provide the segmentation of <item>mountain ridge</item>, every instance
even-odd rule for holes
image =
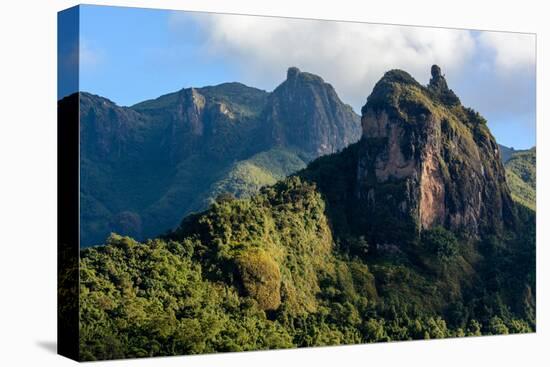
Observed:
[[[465,228],[477,234],[480,227],[497,228],[512,224],[513,217],[510,193],[505,183],[504,169],[500,160],[498,147],[483,118],[476,112],[461,105],[457,96],[448,88],[440,69],[434,65],[429,86],[424,87],[403,71],[395,70],[387,72],[375,86],[362,111],[363,136],[361,141],[364,160],[359,162],[360,190],[359,194],[367,210],[379,211],[381,207],[395,208],[395,212],[390,216],[399,221],[410,219],[411,227],[426,229],[439,225],[454,229]],[[483,205],[486,201],[491,202],[491,206]]]
[[[359,117],[340,100],[333,88],[319,77],[298,71],[296,76],[303,80],[292,87],[286,79],[281,85],[284,90],[295,94],[294,100],[282,100],[278,89],[268,92],[236,82],[198,88],[186,88],[126,107],[120,107],[108,99],[85,92],[81,92],[81,155],[85,177],[81,189],[84,210],[82,240],[84,246],[101,242],[113,231],[141,239],[157,235],[173,228],[189,212],[204,209],[213,199],[214,192],[226,182],[225,186],[239,196],[246,196],[257,190],[261,184],[271,184],[284,177],[248,164],[245,168],[256,177],[250,177],[252,183],[248,184],[242,174],[233,175],[232,167],[261,153],[273,154],[275,171],[289,173],[291,168],[303,168],[307,162],[326,152],[339,150],[360,137]],[[307,99],[315,101],[315,107],[297,114],[291,112],[301,108],[294,103]],[[227,182],[227,175],[235,178],[237,185]],[[282,111],[281,107],[293,106],[291,111]]]
[[[241,200],[228,195],[219,196],[206,210],[186,216],[175,230],[144,243],[113,234],[104,245],[81,250],[81,349],[86,351],[84,359],[97,359],[299,347],[534,332],[536,328],[535,212],[511,199],[499,150],[481,115],[464,107],[442,79],[440,68],[432,68],[433,86],[422,86],[402,70],[389,72],[380,81],[362,110],[362,138],[340,151],[324,155],[310,162],[305,168]],[[524,179],[533,178],[527,168]],[[527,166],[517,164],[518,173]],[[426,213],[435,214],[426,221]]]

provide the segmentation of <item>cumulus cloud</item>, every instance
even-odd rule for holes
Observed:
[[[262,86],[267,89],[273,88],[284,79],[286,69],[291,65],[319,75],[334,86],[343,100],[358,108],[364,103],[375,83],[389,69],[398,68],[406,70],[421,82],[426,83],[429,78],[429,68],[433,63],[441,64],[445,73],[459,72],[464,64],[473,54],[476,44],[475,38],[471,32],[462,30],[427,28],[344,22],[214,14],[198,14],[193,16],[204,37],[205,52],[223,57],[238,66],[243,77],[243,82]],[[172,26],[189,21],[188,15],[174,12],[171,22]]]
[[[480,33],[479,38],[481,45],[488,48],[494,52],[494,65],[499,72],[507,73],[527,68],[533,67],[536,62],[536,39],[534,34],[511,33],[505,32],[492,32],[489,31]]]
[[[333,85],[344,102],[350,103],[358,113],[375,84],[387,70],[397,68],[406,70],[421,83],[426,84],[430,77],[429,68],[433,63],[441,65],[449,83],[465,104],[479,111],[487,118],[492,129],[503,132],[497,138],[504,142],[520,135],[529,135],[529,141],[534,142],[535,110],[535,35],[495,32],[359,23],[233,15],[173,12],[169,25],[174,30],[180,29],[187,38],[190,31],[200,39],[203,54],[208,58],[220,60],[238,74],[237,80],[246,84],[270,90],[282,82],[288,66],[296,66],[303,70],[317,74]]]

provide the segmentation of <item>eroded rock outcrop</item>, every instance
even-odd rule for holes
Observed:
[[[267,126],[266,139],[268,144],[299,147],[311,158],[338,151],[359,139],[361,132],[359,117],[355,114],[350,106],[343,103],[332,86],[317,75],[301,71],[295,67],[290,67],[287,72],[287,79],[275,89],[269,98],[262,118]]]
[[[459,99],[448,87],[439,67],[434,65],[432,69],[432,78],[427,88],[421,85],[405,72],[398,70],[388,71],[377,84],[362,111],[362,122],[363,134],[358,161],[357,194],[371,226],[385,227],[389,231],[398,229],[417,231],[441,225],[455,231],[461,231],[477,236],[482,231],[501,231],[505,224],[513,224],[514,217],[511,196],[505,181],[505,172],[499,156],[498,147],[483,118],[471,109],[462,106]]]
[[[271,93],[236,82],[198,88],[187,88],[127,107],[118,106],[107,99],[83,92],[73,97],[80,99],[82,181],[81,182],[82,212],[86,215],[81,233],[83,246],[101,243],[113,230],[141,239],[162,233],[178,224],[182,217],[190,212],[205,208],[214,192],[221,187],[245,188],[231,192],[235,194],[252,191],[271,179],[270,174],[285,175],[323,154],[337,151],[358,140],[361,134],[360,117],[338,98],[334,89],[320,77],[292,67],[288,71],[286,80]],[[264,170],[256,168],[253,175],[233,176],[234,169],[249,159],[259,159]],[[132,216],[125,215],[118,219],[117,214],[126,211],[135,213],[142,223],[140,231],[134,230]],[[230,186],[220,186],[224,182]]]

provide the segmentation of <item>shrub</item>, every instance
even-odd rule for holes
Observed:
[[[281,287],[281,276],[279,268],[277,264],[269,254],[262,250],[255,249],[246,252],[238,258],[237,262],[238,268],[242,283],[247,295],[255,299],[262,310],[275,310],[280,306],[281,302],[280,285]]]
[[[509,330],[501,318],[497,316],[494,316],[490,319],[489,324],[489,332],[494,335],[498,335],[509,334]]]
[[[438,226],[430,230],[423,232],[422,239],[425,247],[432,253],[436,255],[439,260],[446,262],[455,257],[458,253],[458,242],[454,234],[442,227]]]

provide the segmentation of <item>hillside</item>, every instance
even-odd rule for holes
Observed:
[[[329,173],[311,171],[304,176],[324,184],[323,174],[337,179],[320,188],[330,194],[327,198],[339,219],[336,230],[341,226],[368,237],[370,242],[391,243],[394,238],[415,238],[421,230],[440,226],[475,237],[488,233],[501,234],[505,228],[513,228],[515,219],[514,206],[505,179],[505,171],[498,155],[498,148],[483,118],[476,111],[463,107],[436,68],[429,86],[423,87],[408,74],[399,70],[388,71],[377,84],[362,111],[363,136],[361,142],[347,153],[349,157],[341,165],[330,164],[334,169]]]
[[[513,147],[509,147],[502,145],[499,144],[499,148],[501,156],[501,159],[503,163],[504,165],[516,151]]]
[[[532,148],[528,150],[514,151],[505,162],[507,182],[510,188],[514,200],[523,205],[533,210],[536,210],[536,148]]]
[[[457,96],[449,89],[438,67],[433,67],[431,84],[423,87],[404,71],[391,70],[378,82],[362,111],[362,139],[341,151],[315,159],[306,168],[244,199],[221,194],[206,211],[187,216],[176,230],[144,243],[113,234],[105,245],[81,250],[81,319],[80,328],[81,358],[86,360],[312,346],[531,332],[535,330],[535,212],[513,202],[494,139],[480,114],[462,106]],[[262,157],[256,156],[242,167],[231,170],[238,176],[240,170],[262,170]]]
[[[238,197],[245,197],[256,192],[262,185],[271,184],[305,166],[307,162],[323,154],[340,150],[359,139],[360,133],[359,117],[339,99],[332,87],[317,76],[291,68],[287,79],[271,93],[237,83],[228,83],[200,88],[188,88],[128,107],[120,107],[108,99],[83,92],[80,96],[81,148],[81,206],[82,210],[81,243],[83,247],[102,243],[112,231],[140,239],[152,237],[173,229],[187,213],[205,209],[220,192],[228,192]]]

